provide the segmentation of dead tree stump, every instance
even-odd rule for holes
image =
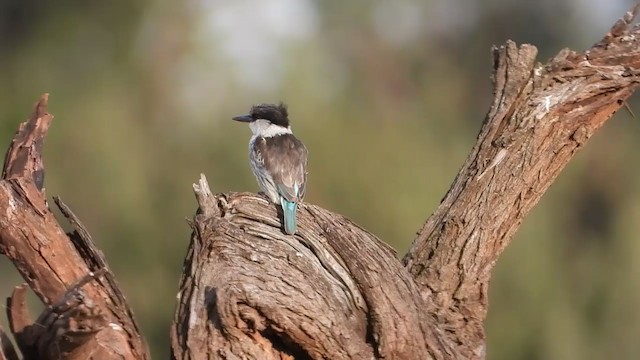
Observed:
[[[12,333],[24,359],[79,359],[149,359],[148,350],[124,298],[100,251],[95,248],[88,233],[71,210],[56,197],[55,201],[76,231],[66,235],[48,207],[44,191],[44,169],[41,156],[42,145],[53,116],[46,111],[48,98],[46,93],[35,106],[34,112],[26,122],[22,123],[7,152],[0,187],[0,252],[9,258],[34,292],[47,307],[36,321],[32,321],[25,302],[26,286],[18,286],[7,300],[7,313]],[[14,359],[15,350],[9,348],[11,343],[3,340],[1,358]]]
[[[192,234],[185,263],[171,336],[173,359],[480,359],[485,357],[484,321],[488,304],[488,282],[494,265],[525,217],[571,158],[632,94],[640,82],[640,28],[631,24],[640,8],[638,4],[616,23],[602,40],[583,53],[565,49],[545,64],[536,63],[536,47],[511,43],[494,49],[494,100],[479,133],[477,142],[439,207],[420,230],[409,252],[399,261],[394,251],[374,236],[342,216],[310,204],[301,204],[298,231],[293,237],[282,233],[275,207],[260,196],[246,193],[212,194],[203,175],[194,189],[200,208],[191,222]],[[149,359],[148,351],[132,315],[104,259],[75,215],[57,198],[56,202],[76,230],[66,235],[50,212],[44,193],[44,170],[41,159],[42,142],[53,117],[46,112],[47,95],[37,103],[34,115],[21,126],[7,153],[0,189],[0,252],[11,260],[47,308],[34,323],[30,318],[24,302],[25,286],[17,287],[7,304],[11,330],[24,359]],[[15,360],[19,356],[0,328],[0,360]]]
[[[494,99],[475,146],[436,212],[428,219],[401,262],[378,238],[341,216],[305,203],[299,213],[300,231],[294,236],[283,235],[274,207],[262,198],[251,194],[211,194],[204,178],[195,188],[200,208],[192,223],[193,235],[183,273],[179,303],[172,330],[172,348],[175,359],[200,359],[208,356],[223,359],[480,359],[485,357],[484,321],[488,302],[488,283],[493,266],[523,220],[571,158],[637,88],[640,77],[640,30],[630,25],[637,12],[637,5],[598,43],[582,54],[566,49],[545,64],[536,63],[536,47],[511,43],[494,49]]]

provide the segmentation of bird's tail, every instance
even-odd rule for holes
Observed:
[[[281,203],[283,210],[284,229],[287,234],[292,235],[295,233],[296,227],[296,203],[285,200],[283,196],[281,199]]]

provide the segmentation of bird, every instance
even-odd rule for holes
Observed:
[[[293,135],[290,124],[287,106],[282,102],[278,104],[259,104],[251,107],[249,114],[237,116],[231,118],[236,121],[248,123],[252,133],[249,143],[249,156],[251,168],[261,190],[269,199],[273,203],[282,207],[283,213],[283,227],[286,234],[293,235],[296,230],[296,213],[298,205],[303,199],[305,194],[307,178],[307,163],[308,151],[304,144]]]

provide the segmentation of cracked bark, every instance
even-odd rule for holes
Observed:
[[[199,210],[192,223],[193,233],[185,266],[171,335],[174,359],[218,358],[223,359],[482,359],[485,355],[485,338],[483,326],[488,304],[488,282],[494,265],[525,217],[571,158],[637,88],[640,74],[640,29],[630,24],[639,9],[637,5],[620,20],[602,40],[584,53],[565,49],[545,64],[536,64],[536,47],[509,42],[494,50],[494,100],[482,126],[474,148],[438,208],[420,230],[408,253],[399,262],[393,252],[374,236],[343,217],[307,203],[299,211],[299,232],[294,236],[284,236],[274,207],[257,195],[242,193],[212,195],[203,176],[195,189]]]
[[[439,207],[423,226],[403,262],[420,288],[422,297],[428,305],[426,311],[435,315],[439,323],[452,330],[453,340],[464,344],[461,348],[464,354],[484,351],[483,322],[486,316],[488,301],[488,285],[492,268],[526,216],[573,156],[587,141],[625,102],[638,86],[640,62],[639,28],[629,25],[639,9],[637,5],[616,23],[604,39],[585,52],[580,53],[565,49],[546,64],[535,64],[536,49],[529,45],[516,46],[512,41],[494,51],[494,101],[478,136],[478,140],[471,153]]]
[[[11,330],[24,359],[148,359],[148,351],[128,306],[101,254],[93,245],[89,234],[68,207],[56,197],[55,201],[76,231],[66,235],[48,207],[44,191],[44,168],[41,156],[44,139],[53,118],[47,111],[48,94],[44,94],[36,105],[34,112],[28,120],[22,123],[7,152],[0,186],[0,252],[11,260],[33,291],[46,306],[36,321],[32,321],[26,305],[26,285],[18,286],[7,300],[7,313]],[[2,356],[11,359],[16,353],[6,337],[2,337]]]
[[[200,208],[190,223],[193,230],[178,294],[178,305],[170,332],[173,359],[480,359],[485,357],[484,319],[486,315],[488,284],[493,266],[525,217],[571,158],[637,88],[640,77],[640,28],[629,24],[639,9],[636,5],[603,39],[587,51],[580,53],[565,49],[545,64],[535,64],[536,47],[511,43],[494,49],[494,100],[479,133],[477,142],[439,207],[420,230],[410,250],[400,261],[394,251],[373,235],[342,216],[310,204],[301,204],[296,236],[283,235],[276,207],[258,195],[245,193],[212,194],[203,175],[194,190]],[[58,198],[56,202],[76,231],[65,235],[50,211],[44,193],[44,169],[41,158],[42,143],[53,117],[46,112],[47,96],[42,97],[30,119],[22,125],[7,152],[0,187],[0,252],[10,258],[47,309],[33,322],[25,306],[26,285],[16,287],[7,304],[11,332],[24,359],[148,359],[148,352],[131,312],[106,263],[77,217]],[[0,359],[16,360],[17,354],[0,328]]]

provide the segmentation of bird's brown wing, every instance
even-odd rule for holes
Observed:
[[[256,142],[256,150],[262,158],[264,168],[271,175],[280,195],[290,202],[298,202],[302,200],[304,196],[306,188],[307,170],[306,172],[308,151],[301,141],[291,134],[287,134],[266,138],[259,138]]]

